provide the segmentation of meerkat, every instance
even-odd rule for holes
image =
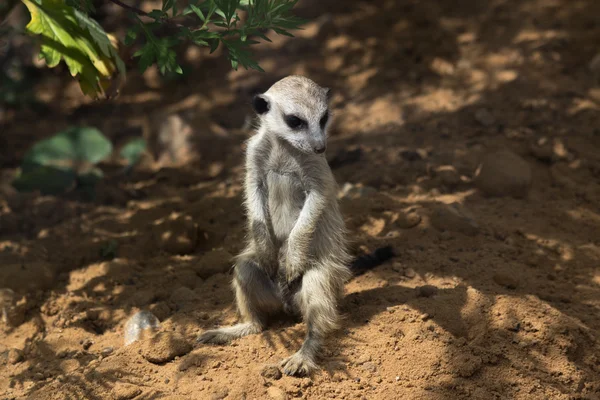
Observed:
[[[259,125],[254,136],[247,141],[244,201],[247,217],[248,242],[246,248],[236,257],[233,268],[233,285],[238,312],[242,321],[235,325],[204,332],[197,340],[201,343],[224,344],[234,339],[263,331],[270,317],[282,311],[301,316],[307,327],[306,337],[300,349],[294,354],[281,362],[282,371],[288,375],[306,375],[318,368],[317,359],[325,339],[339,324],[338,302],[343,294],[345,282],[352,276],[345,224],[338,205],[336,181],[325,157],[331,113],[329,108],[330,90],[303,76],[288,76],[273,84],[266,92],[253,96],[253,107],[259,119]]]

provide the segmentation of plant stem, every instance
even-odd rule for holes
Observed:
[[[121,7],[129,10],[137,14],[137,15],[146,16],[148,15],[148,13],[135,7],[127,5],[119,0],[108,0],[111,2]]]

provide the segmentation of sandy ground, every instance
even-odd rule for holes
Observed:
[[[95,202],[83,202],[71,197],[16,196],[5,191],[0,201],[0,287],[14,289],[15,299],[0,332],[0,398],[5,399],[465,399],[600,399],[600,85],[589,63],[600,50],[600,4],[596,0],[320,1],[300,1],[299,13],[316,19],[294,39],[280,38],[256,51],[266,73],[231,71],[224,57],[187,53],[191,74],[180,81],[163,81],[151,70],[143,78],[132,72],[121,96],[112,103],[89,104],[65,74],[49,74],[38,89],[48,112],[7,112],[1,140],[3,177],[9,176],[31,143],[70,124],[94,124],[118,144],[140,133],[151,139],[160,167],[148,159],[128,177],[110,162],[103,166],[107,174]],[[397,252],[393,260],[349,281],[343,305],[344,327],[328,341],[320,372],[311,378],[281,377],[269,367],[296,350],[303,340],[304,324],[281,321],[262,334],[246,337],[226,347],[196,346],[193,342],[200,331],[236,320],[229,274],[230,258],[242,248],[244,235],[241,190],[244,142],[252,133],[247,124],[250,94],[291,73],[303,74],[332,89],[335,120],[327,155],[340,186],[340,199],[357,255],[390,244]],[[138,310],[151,310],[160,321],[160,335],[124,346],[124,324]],[[171,133],[173,162],[159,132]]]

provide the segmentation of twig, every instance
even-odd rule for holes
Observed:
[[[189,28],[198,26],[198,23],[193,17],[180,15],[175,17],[170,18],[166,18],[162,21],[166,22],[157,34],[159,36],[166,34],[171,34],[178,31],[182,27],[187,27]],[[150,17],[148,13],[138,8],[129,5],[124,3],[119,0],[107,0],[121,7],[131,11],[140,16]]]
[[[148,16],[148,13],[135,7],[127,5],[119,0],[108,0],[111,2],[121,7],[129,10],[137,14],[138,15],[144,16]]]

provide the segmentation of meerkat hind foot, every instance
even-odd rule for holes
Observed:
[[[280,364],[285,374],[291,376],[307,376],[317,369],[317,366],[314,360],[303,352],[299,351],[291,356],[283,360]]]
[[[242,323],[232,326],[206,331],[199,336],[197,340],[198,343],[225,344],[230,342],[235,339],[243,337],[252,334],[260,333],[262,329],[257,324],[251,323]]]

